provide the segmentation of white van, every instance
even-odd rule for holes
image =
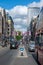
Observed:
[[[28,46],[28,50],[31,51],[35,51],[35,41],[30,41]]]

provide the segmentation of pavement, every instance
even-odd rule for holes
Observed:
[[[2,42],[0,42],[0,56],[1,56],[6,53],[9,48],[9,45],[6,46],[8,47],[2,47]]]
[[[0,40],[0,52],[5,48],[3,47],[2,46],[2,42]]]
[[[8,47],[7,47],[5,52],[6,52],[6,54],[4,54],[2,56],[0,56],[0,65],[38,65],[37,62],[34,59],[32,55],[32,54],[29,53],[29,54],[27,52],[25,47],[25,45],[22,45],[22,44],[20,45],[18,49],[12,49],[11,51]],[[20,48],[24,48],[24,50],[23,50],[23,56],[21,56],[21,51],[20,51]],[[7,52],[6,52],[7,51]],[[4,53],[4,52],[3,53]]]

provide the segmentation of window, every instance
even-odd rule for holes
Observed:
[[[8,33],[9,35],[9,32]]]
[[[9,27],[8,30],[9,32]]]
[[[43,47],[43,34],[41,40],[42,44],[41,44]]]
[[[43,44],[43,35],[40,35],[39,38],[39,45],[42,46]]]

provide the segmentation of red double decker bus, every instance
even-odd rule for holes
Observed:
[[[37,58],[40,64],[43,65],[43,6],[40,12],[36,26],[36,35],[35,39],[36,43],[36,50]]]

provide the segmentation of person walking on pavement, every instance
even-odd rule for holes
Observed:
[[[7,46],[7,36],[5,34],[5,46]]]
[[[7,38],[3,33],[2,38],[2,44],[3,48],[5,46],[7,46]]]

